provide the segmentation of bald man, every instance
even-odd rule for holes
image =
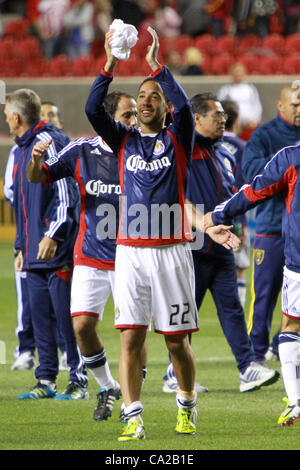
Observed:
[[[256,208],[256,234],[253,246],[254,259],[252,293],[248,323],[248,332],[252,341],[255,353],[256,362],[262,362],[266,359],[278,360],[278,334],[276,334],[269,349],[269,339],[273,313],[282,284],[284,260],[284,244],[282,238],[282,217],[284,202],[282,195],[278,194],[273,198],[263,203]],[[259,128],[253,133],[245,148],[242,159],[242,171],[246,183],[250,183],[256,175],[261,174],[265,166],[276,153],[284,147],[294,145],[300,141],[300,100],[297,100],[297,91],[293,88],[291,83],[281,88],[277,105],[278,112],[276,117]]]

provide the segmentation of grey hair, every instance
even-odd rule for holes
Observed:
[[[41,108],[41,101],[38,95],[32,90],[23,88],[25,89],[19,89],[13,92],[6,95],[6,103],[9,107],[10,112],[14,112],[20,115],[21,119],[27,124],[31,126],[37,121],[40,120]]]

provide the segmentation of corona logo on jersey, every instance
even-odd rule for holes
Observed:
[[[264,258],[265,250],[256,249],[255,252],[255,259],[256,265],[258,265],[262,264]]]
[[[126,165],[127,170],[131,171],[135,173],[139,170],[143,171],[143,170],[152,172],[153,171],[162,169],[162,168],[171,166],[171,163],[168,157],[169,156],[163,156],[162,158],[158,158],[155,160],[148,162],[147,162],[139,155],[132,154],[127,160]]]
[[[100,194],[115,194],[120,195],[121,193],[121,189],[120,185],[113,184],[109,184],[103,183],[100,179],[98,180],[92,180],[88,181],[85,187],[87,193],[94,196],[99,197]]]

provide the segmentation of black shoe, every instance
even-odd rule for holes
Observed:
[[[121,390],[119,386],[116,388],[107,390],[102,387],[100,391],[97,395],[98,402],[97,406],[94,411],[94,420],[99,421],[106,420],[112,415],[112,411],[115,400],[118,400],[121,396]]]

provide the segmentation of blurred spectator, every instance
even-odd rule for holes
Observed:
[[[206,32],[210,24],[210,18],[208,14],[205,10],[205,7],[207,3],[207,0],[177,0],[177,10],[183,22],[182,25],[182,33],[190,36],[195,37]]]
[[[35,30],[42,44],[44,56],[48,59],[50,59],[56,55],[66,53],[66,44],[65,40],[63,19],[65,14],[70,7],[70,0],[29,0],[27,3],[27,15],[32,26]]]
[[[105,35],[108,30],[110,25],[113,21],[113,9],[112,4],[110,0],[95,0],[95,35],[98,41],[104,44],[105,39]]]
[[[183,70],[183,62],[180,54],[177,50],[173,49],[170,49],[167,54],[167,57],[166,64],[170,71],[175,75],[181,75]]]
[[[141,6],[144,4],[145,0],[112,0],[113,12],[113,18],[121,19],[125,23],[133,25],[138,29],[139,24],[146,18],[142,10]]]
[[[242,130],[241,138],[247,141],[252,132],[258,127],[261,122],[263,110],[259,94],[256,88],[253,84],[247,83],[246,78],[247,71],[245,65],[236,61],[230,68],[229,72],[232,79],[232,83],[221,86],[217,94],[219,101],[232,100],[239,104],[239,113]]]
[[[182,19],[175,9],[171,6],[172,2],[171,0],[165,0],[161,1],[155,0],[144,0],[141,4],[141,9],[145,16],[145,18],[140,24],[138,29],[140,38],[147,37],[149,36],[147,29],[149,26],[153,27],[161,38],[165,38],[176,39],[181,33]]]
[[[284,20],[285,24],[284,33],[287,35],[296,33],[300,32],[300,4],[299,0],[284,0],[283,2],[282,0],[282,5],[284,16]]]
[[[219,37],[226,33],[226,20],[231,17],[233,5],[231,0],[208,0],[205,10],[209,15],[211,24],[211,31],[215,37]]]
[[[204,75],[203,68],[202,70],[203,60],[203,56],[201,52],[198,48],[194,47],[189,47],[185,50],[184,55],[185,68],[182,72],[182,75],[190,76],[193,75]]]
[[[94,26],[93,22],[94,16],[94,7],[91,1],[87,0],[75,0],[72,5],[66,13],[64,19],[64,25],[68,34],[67,46],[68,54],[71,60],[81,56],[88,55],[90,51],[94,37]]]

